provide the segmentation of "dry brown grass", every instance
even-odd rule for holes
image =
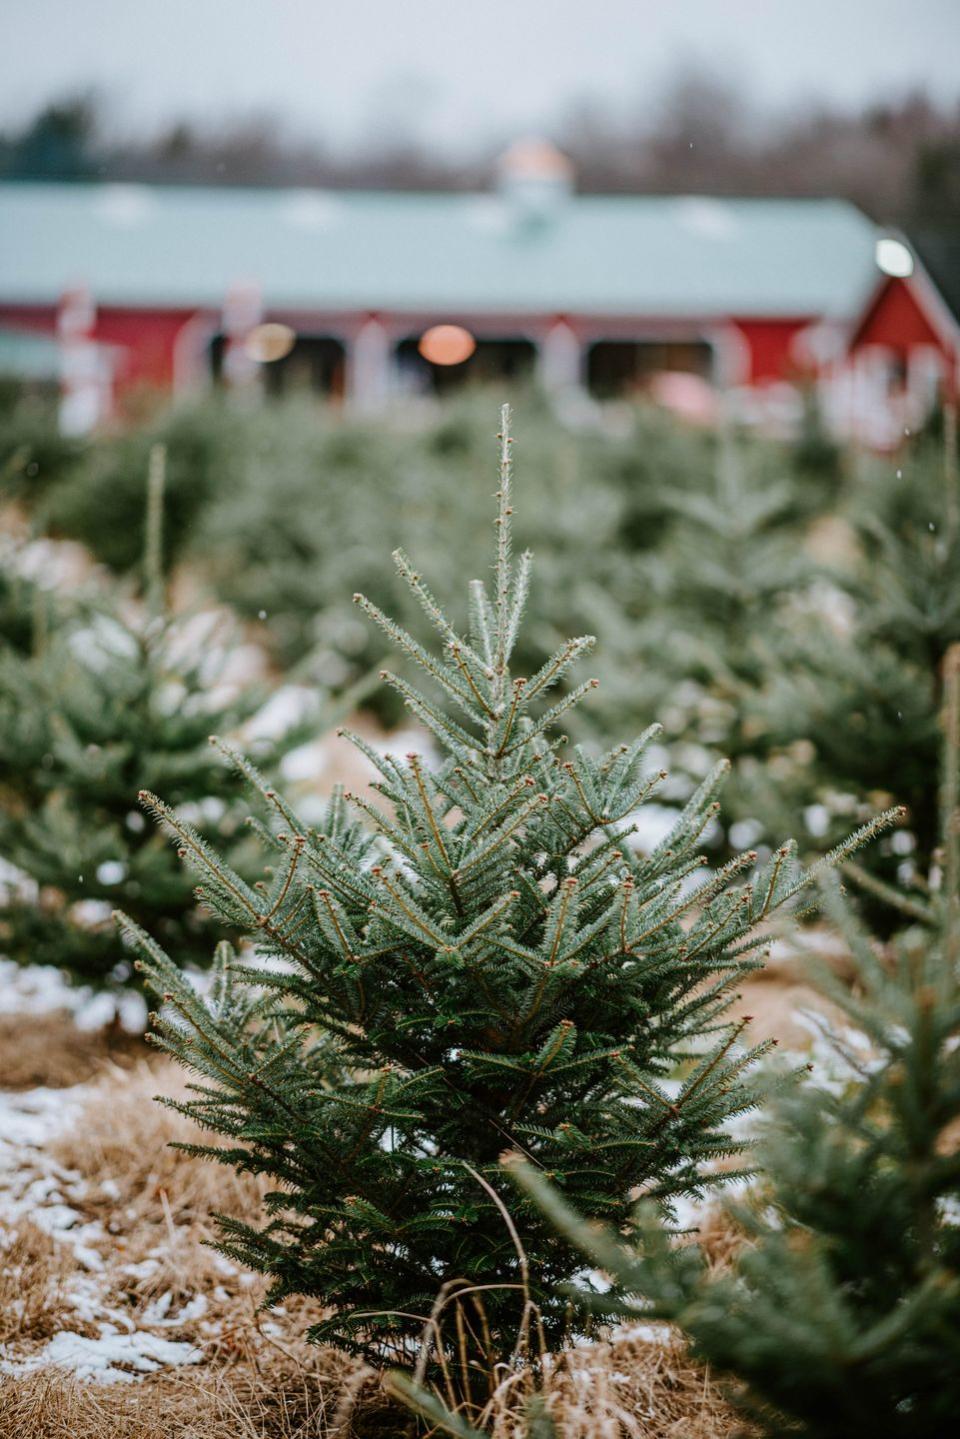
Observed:
[[[813,1012],[832,1024],[842,1026],[847,1022],[839,1007],[832,1004],[809,983],[791,981],[785,977],[761,972],[742,981],[738,998],[731,1010],[732,1017],[750,1016],[749,1037],[754,1044],[774,1039],[787,1050],[805,1052],[811,1047],[811,1030],[797,1018],[804,1012]]]
[[[309,1363],[304,1366],[246,1358],[220,1370],[208,1365],[202,1370],[150,1376],[138,1383],[103,1386],[83,1383],[52,1369],[17,1378],[0,1376],[0,1439],[329,1439],[351,1439],[350,1417],[337,1410],[345,1386],[340,1371]]]
[[[110,1065],[92,1090],[85,1115],[50,1147],[48,1158],[71,1178],[70,1199],[85,1221],[100,1221],[105,1272],[96,1277],[105,1303],[147,1329],[146,1308],[169,1292],[171,1315],[201,1294],[207,1302],[203,1315],[163,1328],[164,1337],[193,1343],[204,1353],[201,1365],[155,1373],[132,1383],[100,1386],[51,1369],[0,1377],[0,1439],[334,1439],[401,1439],[419,1432],[413,1419],[388,1399],[375,1375],[339,1353],[306,1345],[302,1333],[322,1312],[317,1303],[302,1299],[263,1314],[264,1280],[232,1271],[202,1241],[212,1237],[211,1209],[254,1220],[260,1217],[263,1186],[258,1180],[169,1149],[170,1140],[198,1138],[187,1119],[152,1102],[154,1093],[182,1094],[184,1081],[174,1066],[162,1061],[125,1070]],[[728,1439],[745,1432],[715,1382],[689,1358],[680,1340],[667,1334],[664,1341],[635,1337],[573,1350],[557,1359],[539,1382],[561,1439]],[[0,1238],[9,1275],[0,1282],[0,1342],[10,1342],[13,1354],[29,1354],[61,1328],[90,1333],[68,1299],[76,1265],[71,1252],[25,1221]],[[484,1422],[493,1439],[519,1439],[528,1375],[521,1372],[503,1384]],[[730,1235],[714,1235],[719,1262]]]
[[[339,1354],[305,1344],[302,1333],[321,1316],[320,1307],[303,1299],[261,1314],[266,1282],[227,1266],[203,1241],[214,1235],[208,1212],[217,1207],[239,1217],[258,1219],[264,1186],[255,1179],[170,1149],[170,1141],[199,1138],[188,1120],[152,1101],[155,1093],[181,1094],[184,1080],[172,1065],[140,1063],[128,1072],[112,1066],[92,1090],[83,1117],[48,1148],[47,1158],[70,1179],[70,1200],[85,1221],[100,1221],[106,1236],[98,1246],[107,1268],[95,1278],[104,1305],[126,1314],[139,1327],[151,1328],[145,1310],[160,1295],[169,1296],[170,1315],[201,1294],[206,1302],[202,1315],[163,1327],[164,1338],[189,1341],[204,1353],[200,1366],[150,1375],[136,1383],[105,1386],[79,1382],[61,1371],[49,1369],[0,1378],[0,1439],[67,1439],[228,1439],[323,1439],[352,1389],[346,1377],[359,1367]],[[97,1328],[80,1320],[67,1292],[78,1271],[71,1250],[24,1220],[1,1234],[3,1276],[0,1280],[0,1342],[10,1342],[13,1355],[27,1355],[60,1329],[95,1336]]]
[[[46,1340],[60,1328],[71,1309],[64,1296],[65,1283],[70,1267],[69,1257],[55,1241],[27,1219],[14,1227],[0,1225],[0,1345],[21,1339]]]
[[[547,1413],[558,1439],[757,1439],[758,1432],[743,1419],[709,1371],[692,1360],[681,1336],[664,1325],[604,1342],[571,1349],[555,1356],[543,1356],[535,1371],[519,1366],[503,1378],[482,1411],[461,1405],[459,1415],[477,1431],[493,1439],[529,1439],[534,1414]]]
[[[162,1439],[375,1439],[399,1439],[418,1432],[406,1413],[387,1402],[374,1379],[333,1354],[315,1351],[295,1360],[250,1350],[229,1365],[151,1376],[136,1384],[105,1387],[84,1384],[51,1370],[16,1379],[0,1378],[0,1439]],[[741,1422],[710,1375],[691,1361],[680,1340],[625,1339],[564,1355],[545,1385],[545,1402],[560,1439],[738,1439],[756,1433]],[[523,1396],[516,1385],[506,1385],[488,1420],[490,1439],[519,1439],[523,1434]]]
[[[128,1265],[154,1259],[158,1267],[150,1277],[136,1281],[136,1295],[145,1298],[171,1290],[175,1301],[224,1283],[223,1266],[206,1242],[215,1236],[210,1214],[215,1209],[241,1219],[258,1220],[266,1185],[255,1178],[171,1148],[172,1141],[202,1141],[204,1136],[184,1117],[153,1100],[159,1092],[172,1098],[185,1093],[185,1079],[173,1065],[162,1061],[153,1065],[143,1062],[128,1072],[115,1071],[103,1079],[93,1094],[82,1121],[52,1146],[53,1160],[88,1182],[88,1195],[80,1204],[86,1218],[100,1220],[112,1237],[112,1250]]]
[[[798,1019],[802,1012],[810,1011],[821,1016],[831,1024],[842,1028],[847,1021],[840,1009],[825,997],[812,978],[811,965],[824,966],[843,984],[852,984],[856,975],[855,965],[847,946],[837,937],[821,927],[813,926],[806,933],[804,946],[778,949],[762,968],[744,977],[738,985],[738,996],[731,1010],[731,1017],[751,1016],[749,1035],[754,1043],[773,1039],[788,1050],[807,1051],[811,1044],[810,1029]]]
[[[0,1090],[17,1091],[41,1086],[61,1088],[92,1079],[110,1063],[122,1065],[132,1064],[144,1057],[148,1049],[140,1037],[129,1035],[112,1026],[92,1032],[79,1031],[67,1011],[36,1015],[0,1015]]]
[[[544,1401],[562,1439],[731,1439],[736,1434],[748,1435],[718,1385],[703,1368],[693,1362],[679,1336],[667,1333],[662,1341],[633,1337],[570,1352],[561,1361],[544,1386]],[[491,1439],[513,1439],[516,1434],[516,1405],[508,1403],[495,1415]]]

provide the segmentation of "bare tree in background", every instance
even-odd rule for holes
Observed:
[[[599,193],[696,193],[726,195],[834,195],[852,200],[875,218],[890,221],[960,225],[960,101],[940,105],[919,93],[849,112],[823,102],[779,114],[750,105],[737,78],[689,67],[675,72],[654,102],[621,116],[594,98],[570,106],[550,136],[573,158],[581,191]],[[83,93],[50,101],[20,127],[0,134],[0,177],[42,180],[112,179],[125,181],[446,190],[472,188],[489,182],[499,144],[451,156],[437,153],[413,131],[371,127],[366,140],[351,151],[336,151],[322,140],[292,133],[268,113],[203,126],[180,118],[149,140],[111,135],[104,112],[93,94]]]

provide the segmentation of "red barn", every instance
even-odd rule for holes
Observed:
[[[895,447],[905,430],[918,429],[939,401],[956,401],[960,387],[960,239],[945,234],[919,233],[913,243],[891,235],[877,240],[878,281],[852,324],[843,360],[834,379],[833,408],[838,427],[877,447]]]
[[[297,385],[371,407],[412,393],[444,390],[469,378],[508,378],[530,373],[549,391],[587,391],[599,400],[645,391],[695,411],[716,386],[739,393],[745,412],[767,394],[782,402],[816,363],[810,340],[843,335],[874,277],[875,227],[852,206],[840,201],[577,195],[566,158],[542,142],[523,142],[505,155],[494,191],[475,194],[417,194],[90,184],[0,183],[0,329],[59,337],[66,390],[65,422],[79,428],[101,417],[138,386],[183,392],[221,380],[279,391]]]

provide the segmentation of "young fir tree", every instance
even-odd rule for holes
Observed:
[[[5,550],[0,556],[0,654],[10,650],[20,654],[28,654],[43,637],[51,597],[32,580],[18,571],[15,561],[15,552]]]
[[[620,1317],[653,1311],[685,1328],[697,1356],[746,1383],[745,1407],[771,1436],[834,1439],[863,1434],[876,1439],[942,1439],[960,1417],[960,645],[947,653],[941,848],[924,898],[886,891],[909,926],[885,949],[864,933],[834,889],[826,903],[857,964],[853,989],[823,970],[823,992],[851,1021],[846,1038],[833,1038],[847,1083],[811,1081],[780,1100],[768,1124],[760,1152],[768,1178],[763,1207],[742,1205],[735,1212],[749,1239],[729,1271],[711,1272],[693,1245],[673,1251],[652,1222],[645,1232],[646,1248],[631,1253],[613,1233],[589,1229],[529,1166],[516,1171],[525,1189],[615,1282],[614,1292],[594,1305]]]
[[[859,544],[855,562],[833,573],[843,622],[830,615],[802,617],[778,646],[760,690],[746,697],[746,711],[758,737],[757,752],[782,755],[778,787],[772,786],[755,766],[750,784],[743,765],[736,788],[740,805],[751,803],[767,822],[782,819],[784,799],[792,800],[795,813],[815,804],[827,844],[846,828],[866,795],[869,803],[895,800],[908,806],[906,829],[870,852],[869,869],[887,883],[903,876],[907,843],[912,846],[906,863],[923,875],[940,840],[936,792],[929,779],[939,760],[943,660],[949,646],[960,640],[960,485],[953,431],[949,428],[941,452],[928,445],[913,459],[902,456],[898,470],[887,460],[888,475],[875,477],[853,511]],[[871,905],[871,924],[890,924],[890,915]],[[798,764],[789,757],[799,741],[803,758]]]
[[[691,664],[704,680],[725,686],[756,682],[764,663],[758,643],[762,630],[789,599],[810,585],[814,571],[803,550],[803,512],[796,484],[765,472],[764,454],[739,441],[726,420],[718,432],[713,473],[701,488],[673,494],[667,502],[675,520],[664,545],[652,557],[646,572],[655,593],[654,638],[662,645],[666,629],[672,642],[666,646],[683,679],[689,677]]]
[[[0,653],[0,857],[23,877],[6,876],[0,891],[0,952],[22,963],[50,963],[96,985],[130,981],[131,967],[110,915],[120,903],[175,950],[179,962],[208,965],[212,944],[225,933],[222,923],[200,910],[188,876],[136,807],[136,793],[146,782],[164,790],[173,806],[190,811],[207,837],[230,847],[238,865],[251,862],[257,846],[236,806],[238,788],[234,774],[207,742],[212,725],[233,733],[257,706],[254,695],[227,701],[216,696],[217,672],[226,656],[220,627],[190,628],[165,608],[160,561],[163,454],[156,450],[152,460],[147,550],[148,602],[144,616],[127,620],[116,606],[59,606],[46,597],[46,633],[35,653],[19,653],[9,644]]]
[[[459,1382],[467,1395],[520,1340],[534,1307],[548,1343],[559,1344],[570,1322],[569,1300],[558,1288],[580,1265],[571,1244],[530,1205],[517,1218],[528,1263],[521,1265],[503,1207],[499,1154],[517,1148],[587,1214],[629,1229],[637,1189],[664,1206],[715,1181],[706,1167],[741,1148],[727,1124],[756,1102],[748,1071],[760,1051],[740,1048],[743,1025],[727,1016],[739,976],[758,963],[756,928],[806,884],[788,844],[745,881],[755,855],[743,855],[711,874],[698,851],[724,767],[720,766],[689,801],[668,838],[647,854],[631,847],[631,823],[662,777],[643,770],[651,732],[598,758],[579,748],[566,759],[557,722],[594,687],[588,679],[550,706],[545,697],[592,642],[574,638],[529,678],[509,669],[531,576],[529,555],[512,560],[510,439],[503,410],[493,592],[471,585],[469,636],[460,635],[402,552],[395,562],[441,637],[439,655],[421,646],[360,595],[357,602],[460,711],[457,720],[399,677],[387,676],[442,751],[437,769],[416,754],[381,757],[353,736],[378,771],[383,808],[359,796],[335,796],[322,829],[310,828],[272,791],[276,869],[265,886],[249,886],[164,801],[144,796],[199,874],[205,902],[228,924],[248,929],[259,961],[243,965],[223,946],[211,1001],[199,998],[155,941],[129,917],[119,916],[150,983],[166,1000],[157,1028],[162,1047],[201,1077],[193,1096],[178,1107],[222,1141],[187,1148],[274,1180],[262,1228],[219,1216],[223,1252],[272,1276],[271,1303],[293,1294],[318,1295],[331,1312],[310,1334],[375,1358],[408,1361],[433,1311],[438,1351],[465,1355]],[[683,1068],[679,1095],[663,1082]]]
[[[724,824],[748,821],[751,840],[774,846],[780,834],[793,832],[801,821],[803,802],[793,807],[777,782],[768,786],[765,765],[772,744],[758,698],[771,675],[779,673],[794,630],[794,610],[804,607],[817,579],[816,567],[804,550],[808,519],[795,477],[770,469],[772,457],[754,441],[744,442],[725,423],[717,436],[712,468],[698,486],[674,493],[667,502],[673,518],[665,539],[616,590],[623,609],[636,617],[632,625],[611,614],[603,629],[623,654],[601,706],[601,724],[608,731],[637,709],[646,716],[652,700],[676,756],[671,787],[695,786],[720,753],[733,762],[731,782],[725,792]],[[717,826],[713,836],[715,856],[723,860],[741,848]],[[637,684],[638,664],[644,678]]]

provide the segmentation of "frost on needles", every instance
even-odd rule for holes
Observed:
[[[758,1102],[750,1071],[762,1047],[745,1047],[728,1011],[742,974],[761,963],[762,923],[810,882],[787,844],[760,865],[750,852],[712,873],[699,849],[725,769],[720,764],[692,796],[663,843],[644,853],[630,842],[636,815],[664,778],[644,761],[656,728],[598,758],[584,747],[568,752],[556,725],[595,681],[564,687],[571,667],[593,644],[589,637],[570,640],[533,676],[514,676],[509,668],[530,579],[530,555],[511,555],[511,444],[507,407],[502,414],[493,588],[471,584],[468,634],[455,630],[409,559],[397,552],[396,567],[437,629],[440,645],[430,653],[361,595],[356,602],[429,680],[429,694],[385,673],[442,752],[436,768],[416,754],[381,757],[356,735],[349,736],[377,769],[379,803],[337,792],[320,829],[310,827],[237,755],[234,761],[268,802],[275,822],[263,832],[276,859],[264,882],[251,887],[157,797],[142,796],[200,878],[200,896],[216,914],[251,937],[240,958],[221,945],[211,995],[202,999],[149,936],[121,915],[148,982],[165,1001],[156,1028],[158,1043],[198,1077],[190,1098],[175,1105],[220,1139],[190,1149],[274,1181],[260,1228],[218,1216],[223,1252],[272,1277],[271,1303],[299,1293],[322,1299],[330,1314],[311,1334],[380,1361],[408,1363],[440,1293],[437,1332],[481,1374],[508,1356],[534,1314],[548,1344],[557,1344],[581,1321],[561,1287],[583,1264],[570,1242],[505,1181],[498,1160],[515,1150],[548,1177],[580,1213],[629,1231],[638,1191],[658,1202],[669,1220],[673,1198],[703,1191],[714,1163],[742,1150],[728,1123]],[[844,855],[884,821],[878,821],[843,847]]]

